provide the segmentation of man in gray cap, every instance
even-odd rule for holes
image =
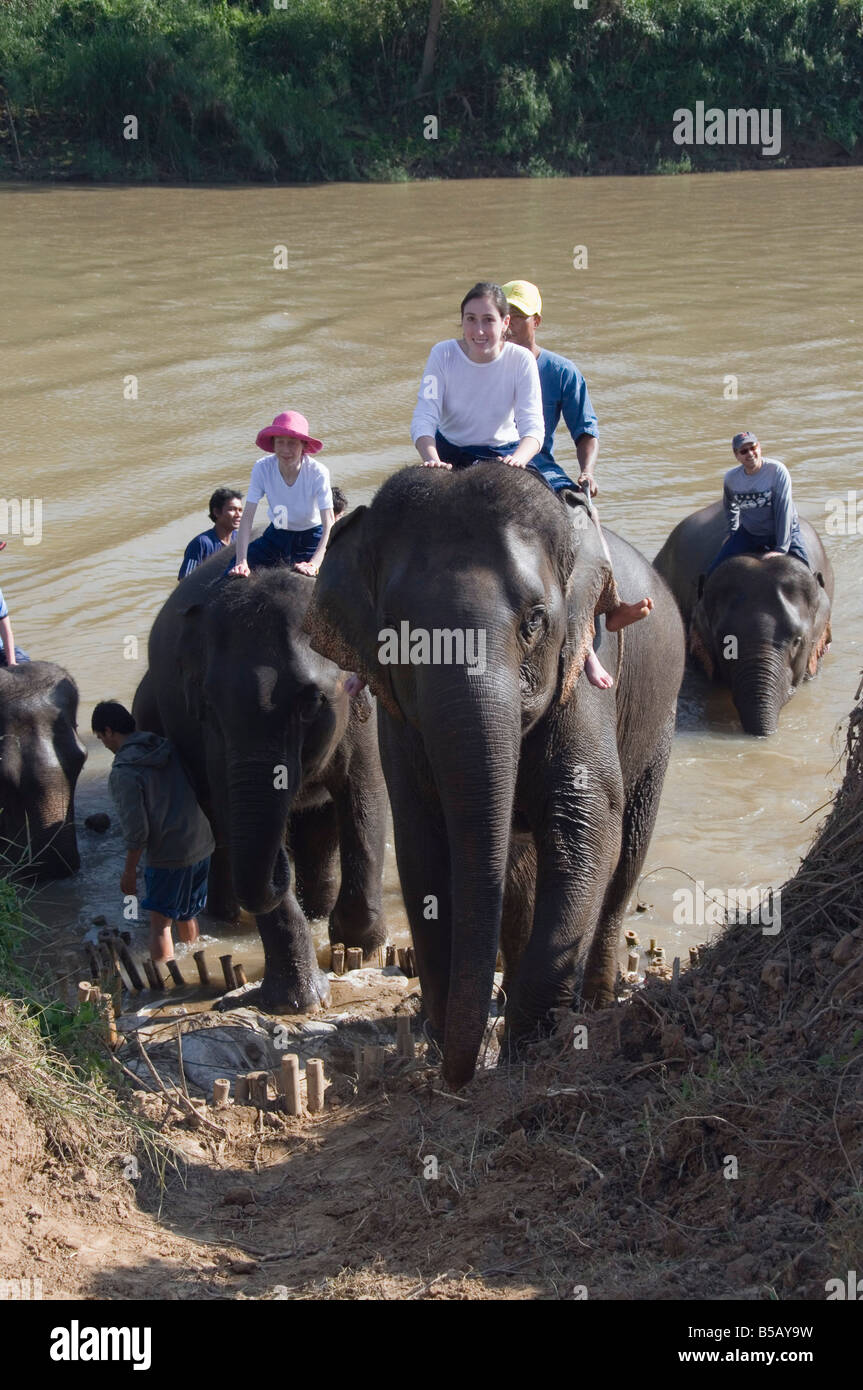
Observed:
[[[725,474],[723,497],[728,528],[726,540],[706,573],[711,574],[724,560],[740,554],[778,552],[793,555],[809,567],[809,560],[802,541],[798,515],[793,502],[790,474],[782,462],[762,456],[760,443],[751,431],[741,431],[734,436],[731,445],[738,463]]]

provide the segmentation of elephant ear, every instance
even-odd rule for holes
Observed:
[[[831,644],[832,634],[830,619],[831,606],[822,574],[818,571],[815,576],[818,586],[817,608],[813,621],[813,629],[815,633],[807,667],[807,674],[811,677],[816,676],[821,659]]]
[[[599,533],[584,496],[580,491],[567,489],[559,494],[560,499],[572,512],[571,544],[563,548],[558,560],[560,580],[568,602],[567,635],[560,654],[558,685],[558,703],[564,705],[570,700],[591,648],[595,634],[594,617],[617,606],[619,598],[611,563],[605,552]]]
[[[187,712],[192,719],[203,723],[205,715],[202,674],[203,665],[200,659],[200,647],[203,640],[203,602],[194,602],[179,610],[183,622],[180,628],[177,645],[177,657],[181,687]]]
[[[302,626],[314,651],[335,663],[341,670],[354,673],[364,680],[390,714],[397,718],[402,716],[378,657],[376,601],[376,575],[373,546],[368,535],[367,506],[359,506],[342,518],[332,530],[327,549]]]
[[[689,645],[690,652],[703,668],[709,680],[713,680],[715,667],[713,659],[702,637],[698,627],[693,620],[690,630]]]

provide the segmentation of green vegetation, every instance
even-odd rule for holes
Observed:
[[[58,175],[132,181],[163,179],[287,181],[618,172],[631,173],[858,161],[860,157],[863,0],[587,0],[584,9],[567,0],[444,0],[435,61],[424,95],[416,92],[429,16],[427,0],[6,0],[0,12],[0,171],[5,177]],[[700,102],[720,108],[782,109],[782,154],[766,159],[757,147],[674,144],[673,112]],[[123,137],[126,116],[138,118],[137,140]],[[426,116],[438,118],[437,139],[424,138]]]

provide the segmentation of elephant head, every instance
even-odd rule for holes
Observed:
[[[78,689],[65,671],[52,663],[36,662],[0,668],[0,852],[29,869],[39,878],[58,878],[73,874],[80,866],[74,819],[74,791],[87,754],[77,736]]]
[[[184,608],[180,643],[180,678],[189,715],[203,724],[209,786],[214,797],[226,805],[231,871],[238,900],[246,910],[258,915],[273,911],[281,901],[289,884],[289,868],[284,846],[287,820],[302,782],[314,778],[317,769],[327,762],[347,723],[349,704],[338,669],[312,651],[300,625],[314,581],[289,571],[262,570],[223,581],[204,600]]]
[[[439,959],[449,961],[442,982],[418,952],[424,1005],[435,1034],[443,1040],[444,1076],[452,1085],[463,1085],[473,1074],[492,991],[521,745],[553,703],[570,701],[594,635],[593,617],[616,602],[611,569],[580,495],[572,491],[556,498],[537,476],[486,462],[459,473],[409,467],[386,481],[369,508],[359,507],[335,526],[305,622],[315,650],[366,679],[385,712],[380,721],[381,754],[392,803],[402,890],[413,922],[422,875],[413,880],[408,862],[424,852],[444,869],[447,899],[439,915],[448,939],[440,945]],[[401,774],[408,765],[438,839],[435,844],[413,844],[413,808]],[[441,891],[437,878],[425,886],[429,895]]]
[[[763,557],[741,556],[724,561],[706,580],[700,579],[698,597],[692,616],[689,646],[709,676],[729,686],[745,732],[762,736],[776,732],[780,711],[802,681],[816,673],[819,661],[830,642],[830,600],[822,574],[813,574],[800,560],[777,552]]]

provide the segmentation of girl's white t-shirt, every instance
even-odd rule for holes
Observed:
[[[541,445],[545,437],[541,387],[536,359],[529,350],[513,343],[506,343],[494,361],[480,364],[471,361],[454,338],[436,344],[432,349],[425,368],[411,425],[412,442],[424,435],[434,436],[437,429],[452,443],[459,446],[482,445],[493,447],[531,436]]]
[[[321,510],[334,509],[329,471],[324,465],[304,452],[296,481],[289,486],[281,475],[276,454],[261,457],[254,465],[247,494],[247,502],[258,503],[265,495],[268,501],[270,522],[281,530],[302,531],[321,524]]]

